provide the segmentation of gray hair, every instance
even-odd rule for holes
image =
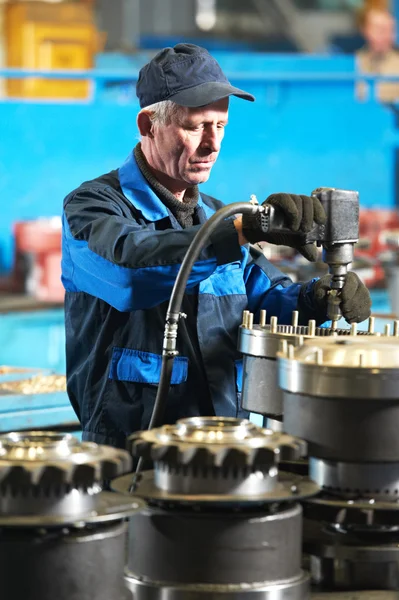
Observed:
[[[181,106],[177,104],[170,100],[165,100],[148,106],[144,108],[140,112],[144,111],[152,113],[150,117],[152,122],[161,125],[168,125],[171,121],[174,116],[181,110]]]

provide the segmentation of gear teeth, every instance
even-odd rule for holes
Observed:
[[[178,459],[178,454],[179,452],[178,447],[174,445],[167,446],[157,445],[152,446],[151,451],[151,457],[154,462],[158,462],[160,461],[170,463],[176,463]]]
[[[77,448],[75,444],[71,446],[70,454],[53,455],[45,459],[39,458],[23,460],[16,460],[12,455],[8,461],[5,454],[0,461],[0,486],[3,491],[9,488],[16,491],[34,487],[41,487],[48,490],[68,486],[83,489],[91,487],[96,483],[101,483],[107,479],[112,479],[129,471],[131,467],[132,460],[128,453],[122,450],[90,443],[81,443]],[[11,453],[16,451],[13,447]]]
[[[4,462],[0,462],[0,487],[4,485],[3,484],[7,479],[10,472],[12,468],[11,466]]]
[[[180,448],[179,457],[181,464],[192,467],[212,467],[214,464],[214,455],[211,448],[208,448],[199,446],[199,447],[184,446]]]
[[[252,450],[251,455],[251,464],[255,469],[256,467],[263,468],[268,468],[276,464],[279,460],[278,455],[273,448],[261,447]]]
[[[307,449],[307,445],[305,441],[298,439],[289,439],[289,436],[286,436],[287,439],[282,439],[278,446],[280,455],[279,461],[293,460],[297,460],[302,457],[306,455]]]
[[[31,478],[30,485],[41,485],[47,487],[52,485],[59,486],[65,484],[68,478],[68,470],[64,468],[58,466],[50,465],[42,465],[41,467],[37,467],[31,471]]]
[[[87,463],[85,464],[77,465],[69,474],[67,482],[68,484],[73,485],[78,488],[90,487],[96,482],[102,482],[101,473],[101,464],[91,463]]]
[[[132,465],[132,461],[130,456],[121,453],[113,458],[103,460],[101,464],[102,469],[101,480],[109,480],[113,479],[118,476],[122,475],[130,471]]]
[[[129,449],[132,455],[136,457],[141,457],[146,460],[150,460],[152,457],[152,443],[143,439],[138,438],[131,436],[129,439],[130,445]]]
[[[31,476],[32,470],[28,471],[23,465],[18,465],[8,468],[7,467],[7,471],[1,481],[1,485],[3,489],[7,487],[13,488],[23,487],[27,487],[31,485]]]
[[[220,418],[206,417],[203,431],[200,436],[201,423],[196,423],[194,419],[180,420],[176,427],[168,425],[161,428],[138,432],[129,438],[133,454],[155,461],[156,468],[171,469],[219,469],[224,473],[230,471],[245,472],[257,470],[268,471],[271,467],[276,466],[283,460],[294,460],[306,455],[306,443],[287,434],[273,432],[254,426],[249,422],[226,418],[226,432],[220,424]]]
[[[239,469],[247,467],[250,461],[250,457],[246,449],[230,448],[223,448],[217,453],[216,457],[215,466],[221,467],[225,469],[230,469],[235,468]]]

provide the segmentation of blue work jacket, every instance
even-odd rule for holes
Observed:
[[[66,291],[65,304],[67,387],[70,400],[82,425],[84,440],[123,447],[130,433],[148,427],[160,376],[162,344],[167,306],[182,259],[199,228],[223,203],[201,193],[195,212],[196,225],[183,229],[143,176],[132,153],[121,168],[84,184],[65,197],[63,215],[62,280]],[[174,363],[165,419],[165,423],[173,423],[179,418],[207,413],[234,417],[245,415],[240,409],[241,363],[237,347],[237,335],[244,308],[252,311],[257,319],[262,308],[285,324],[291,322],[291,312],[299,306],[302,322],[313,315],[311,284],[294,284],[253,247],[240,247],[232,219],[227,219],[217,230],[195,264],[187,285],[187,298],[194,300],[195,312],[191,325],[196,334],[195,343],[178,334],[177,346],[180,354]],[[204,403],[204,396],[209,396],[210,406]]]

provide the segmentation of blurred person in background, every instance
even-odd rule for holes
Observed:
[[[219,154],[228,119],[229,96],[254,101],[252,95],[231,85],[215,59],[204,49],[191,44],[179,44],[163,50],[141,69],[136,89],[140,104],[137,122],[141,139],[120,168],[83,184],[68,195],[64,202],[62,279],[66,290],[65,309],[68,395],[83,428],[83,439],[124,448],[127,436],[136,430],[148,428],[160,378],[162,345],[167,306],[180,265],[198,230],[214,212],[223,206],[221,202],[199,191],[198,185],[207,181]],[[164,423],[173,423],[179,418],[191,416],[248,416],[240,407],[240,356],[237,350],[237,337],[243,309],[249,309],[257,319],[261,308],[278,317],[281,323],[291,323],[292,310],[298,310],[301,325],[313,318],[320,324],[325,321],[330,277],[295,284],[270,263],[261,252],[249,244],[262,241],[294,247],[309,260],[317,259],[316,245],[306,243],[304,234],[316,223],[325,223],[324,209],[317,198],[283,193],[270,195],[267,201],[285,213],[288,228],[303,235],[264,234],[255,216],[246,215],[222,221],[193,266],[183,303],[177,345],[179,352],[174,364]],[[369,316],[371,303],[368,291],[354,273],[349,273],[342,293],[342,311],[348,321],[362,321]],[[242,139],[243,153],[249,139]],[[226,172],[225,177],[234,178],[236,173]]]
[[[376,75],[399,75],[399,52],[395,46],[396,38],[396,25],[394,17],[384,5],[367,5],[359,14],[359,26],[366,42],[365,46],[357,53],[357,65],[360,72]],[[382,82],[378,84],[377,89],[378,99],[383,102],[391,103],[399,99],[399,81],[397,82]],[[364,81],[358,85],[357,92],[359,99],[367,99],[369,92],[369,86]]]

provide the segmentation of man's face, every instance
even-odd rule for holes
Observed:
[[[384,53],[390,50],[393,46],[395,42],[395,22],[392,16],[387,12],[372,10],[367,16],[363,33],[371,50],[376,53]]]
[[[202,183],[208,180],[212,168],[218,156],[228,118],[228,99],[226,98],[204,107],[194,108],[180,107],[177,113],[172,118],[172,122],[167,125],[154,124],[153,148],[158,169],[166,175],[177,182],[190,186]]]

